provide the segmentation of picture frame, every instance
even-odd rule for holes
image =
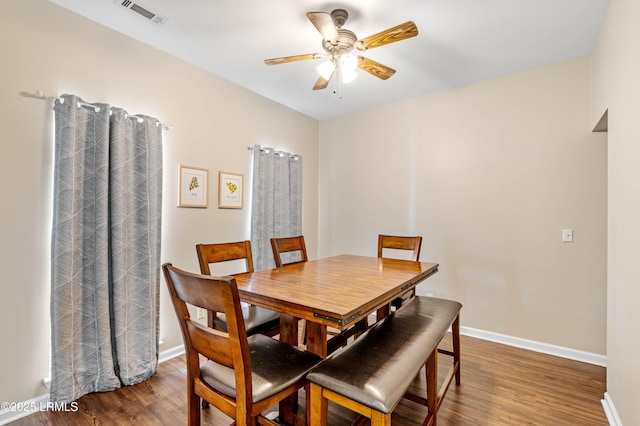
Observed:
[[[218,208],[241,209],[243,208],[244,181],[244,175],[242,174],[223,171],[219,171]]]
[[[209,169],[205,168],[184,165],[180,163],[179,168],[179,195],[178,206],[183,207],[207,208],[209,200],[208,194],[209,190]]]

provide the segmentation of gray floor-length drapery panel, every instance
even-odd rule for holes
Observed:
[[[302,156],[280,152],[276,152],[271,148],[265,148],[255,145],[253,149],[253,172],[251,216],[251,241],[253,253],[254,267],[257,271],[275,267],[270,239],[276,237],[288,237],[302,234]],[[284,261],[289,262],[284,255]]]
[[[96,108],[88,107],[76,96],[64,95],[55,102],[55,151],[52,244],[52,279],[51,302],[52,350],[51,401],[70,402],[89,392],[106,391],[147,380],[157,367],[158,349],[162,172],[162,128],[157,119],[144,116],[139,120],[127,116],[126,111],[103,104],[93,104]]]

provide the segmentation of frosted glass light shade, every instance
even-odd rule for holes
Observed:
[[[358,58],[355,56],[349,53],[342,55],[340,59],[341,67],[343,70],[347,71],[353,71],[357,68],[358,62]]]
[[[325,80],[329,80],[329,79],[333,73],[335,68],[335,64],[330,60],[325,62],[324,62],[317,66],[316,69],[320,76],[322,76]]]
[[[343,69],[341,73],[341,75],[343,83],[349,83],[353,81],[357,76],[357,72],[354,70]]]

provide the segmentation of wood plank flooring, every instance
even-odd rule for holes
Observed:
[[[605,392],[605,368],[490,342],[461,335],[462,357],[462,385],[452,384],[438,414],[438,426],[483,425],[493,426],[506,425],[557,425],[604,426],[608,423],[600,402]],[[113,392],[88,395],[78,400],[79,408],[78,412],[39,412],[11,423],[12,426],[53,425],[77,426],[94,425],[186,425],[186,370],[184,357],[180,356],[159,365],[157,373],[152,379],[134,386],[124,387]],[[393,414],[393,425],[400,426],[421,424],[427,409],[404,399]],[[356,417],[353,413],[330,404],[329,426],[349,426]],[[230,425],[232,421],[213,407],[203,410],[203,425]],[[441,372],[448,368],[448,356],[439,357]],[[424,390],[424,373],[412,385]],[[441,347],[450,346],[450,339],[446,338]],[[299,400],[304,404],[303,393]]]

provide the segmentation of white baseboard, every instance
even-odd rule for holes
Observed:
[[[487,331],[461,326],[460,329],[461,334],[507,345],[521,348],[565,358],[579,361],[595,365],[606,367],[607,361],[606,356],[568,348],[515,337]]]
[[[607,391],[606,393],[605,391],[604,398],[601,402],[610,426],[622,426],[622,423],[619,417],[612,400]]]
[[[16,403],[14,408],[20,408],[20,410],[8,410],[0,411],[0,426],[5,425],[34,413],[40,410],[40,407],[45,407],[49,399],[49,393],[46,393],[30,400],[24,402]],[[183,344],[159,353],[158,362],[161,363],[185,353],[185,350]],[[45,378],[43,382],[49,378]]]
[[[180,345],[163,351],[162,350],[159,354],[158,362],[161,363],[169,360],[173,358],[181,355],[185,353],[185,350],[184,345]]]
[[[0,411],[0,425],[4,425],[29,415],[39,410],[39,407],[46,405],[49,399],[49,395],[48,393],[26,401],[13,404],[16,405],[12,409]]]

